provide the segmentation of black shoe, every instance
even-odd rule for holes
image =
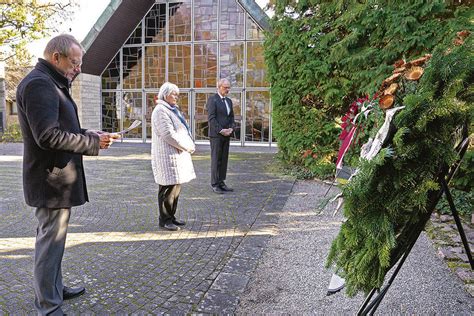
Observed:
[[[180,228],[173,223],[172,222],[169,222],[165,223],[162,227],[166,229],[166,230],[173,231],[178,231]]]
[[[212,189],[214,193],[219,194],[224,194],[224,190],[221,187],[217,186],[212,186]]]
[[[74,288],[64,286],[63,289],[63,300],[67,300],[75,298],[80,296],[84,294],[85,293],[85,289],[84,287],[80,287]]]
[[[234,191],[234,189],[229,187],[225,184],[221,184],[220,186],[221,190],[225,191],[230,192]]]
[[[174,220],[173,218],[172,223],[178,226],[185,226],[186,224],[186,222],[181,220],[175,219]]]

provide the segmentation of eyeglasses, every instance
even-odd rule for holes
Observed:
[[[81,61],[77,61],[62,53],[59,54],[62,55],[64,57],[68,58],[68,59],[74,68],[78,68],[81,67],[82,63],[82,59]]]

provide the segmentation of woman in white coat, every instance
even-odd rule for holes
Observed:
[[[159,186],[158,196],[159,216],[159,226],[169,230],[174,231],[179,230],[179,226],[184,226],[185,222],[175,217],[179,196],[181,189],[181,184],[188,182],[196,177],[193,166],[191,155],[195,150],[195,145],[192,139],[189,127],[183,115],[177,105],[179,94],[179,88],[174,84],[167,82],[160,87],[157,102],[152,114],[152,131],[151,162],[155,181]]]

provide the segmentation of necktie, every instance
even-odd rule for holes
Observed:
[[[230,114],[230,110],[227,101],[226,103],[226,98],[224,98],[226,97],[222,98],[222,100],[224,103],[226,107],[227,112],[228,116]]]

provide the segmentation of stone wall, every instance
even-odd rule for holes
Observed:
[[[101,98],[100,89],[101,85],[100,76],[96,76],[87,74],[80,74],[73,83],[72,88],[72,96],[78,107],[78,113],[82,128],[100,130],[101,128]]]
[[[0,132],[4,131],[6,127],[6,117],[7,113],[6,112],[6,93],[5,72],[5,63],[0,61]]]

